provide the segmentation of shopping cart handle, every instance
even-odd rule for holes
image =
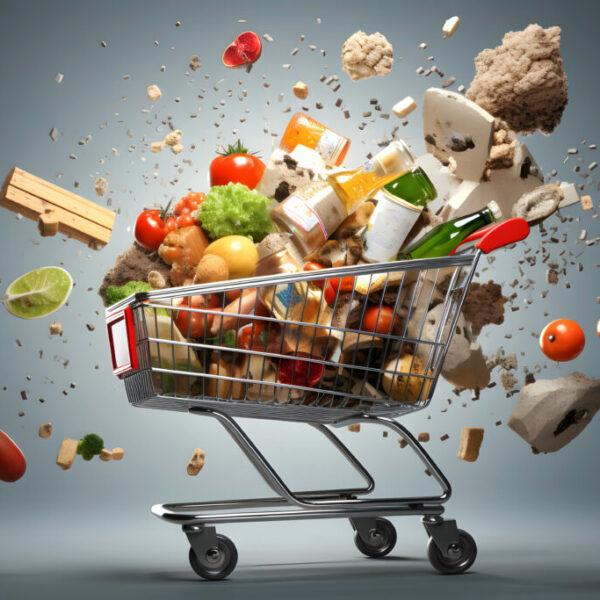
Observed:
[[[528,222],[522,218],[512,218],[501,222],[491,224],[476,231],[463,240],[463,242],[449,255],[453,255],[461,245],[475,240],[479,240],[474,246],[486,254],[493,250],[516,242],[524,239],[528,236],[530,229]]]

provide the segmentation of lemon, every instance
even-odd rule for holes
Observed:
[[[59,267],[50,266],[35,269],[19,277],[9,285],[2,301],[8,311],[15,316],[25,319],[39,318],[52,313],[60,308],[67,301],[73,285],[72,277],[67,271]]]

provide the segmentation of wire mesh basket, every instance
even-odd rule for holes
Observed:
[[[353,414],[396,416],[426,407],[435,387],[456,321],[476,265],[475,252],[433,259],[361,265],[182,287],[139,294],[111,308],[109,321],[127,313],[133,339],[129,341],[138,364],[122,372],[130,404],[159,409],[187,411],[193,408],[215,408],[232,416],[264,418],[332,424]]]

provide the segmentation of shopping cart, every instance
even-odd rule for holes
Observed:
[[[181,525],[190,542],[189,560],[194,572],[206,579],[222,579],[231,573],[237,564],[237,549],[231,540],[216,532],[216,524],[242,522],[347,517],[355,532],[355,545],[365,555],[376,558],[388,555],[397,540],[393,524],[381,516],[420,515],[429,538],[428,555],[432,566],[442,573],[464,573],[474,562],[477,550],[474,539],[451,520],[442,518],[444,503],[451,497],[451,487],[446,477],[411,433],[393,418],[428,407],[480,255],[527,237],[529,227],[523,219],[512,219],[477,232],[464,241],[476,242],[472,250],[441,258],[392,262],[252,278],[139,293],[107,309],[107,322],[114,372],[123,379],[131,405],[214,417],[222,424],[275,493],[277,497],[190,503],[158,504],[151,508],[156,517]],[[292,491],[234,418],[244,417],[305,422],[323,434],[365,481],[363,488]],[[443,490],[440,496],[367,499],[376,487],[372,476],[331,429],[361,423],[379,424],[397,434],[412,449]],[[281,294],[296,294],[301,303],[288,302],[286,315],[263,309]]]

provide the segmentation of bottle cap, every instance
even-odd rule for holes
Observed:
[[[378,176],[385,176],[408,171],[412,169],[415,163],[415,159],[412,153],[404,142],[400,140],[397,140],[392,142],[385,148],[376,154],[373,159],[375,167],[375,171]]]
[[[502,218],[502,212],[499,206],[496,202],[496,201],[493,200],[488,203],[487,207],[491,212],[496,222]]]

